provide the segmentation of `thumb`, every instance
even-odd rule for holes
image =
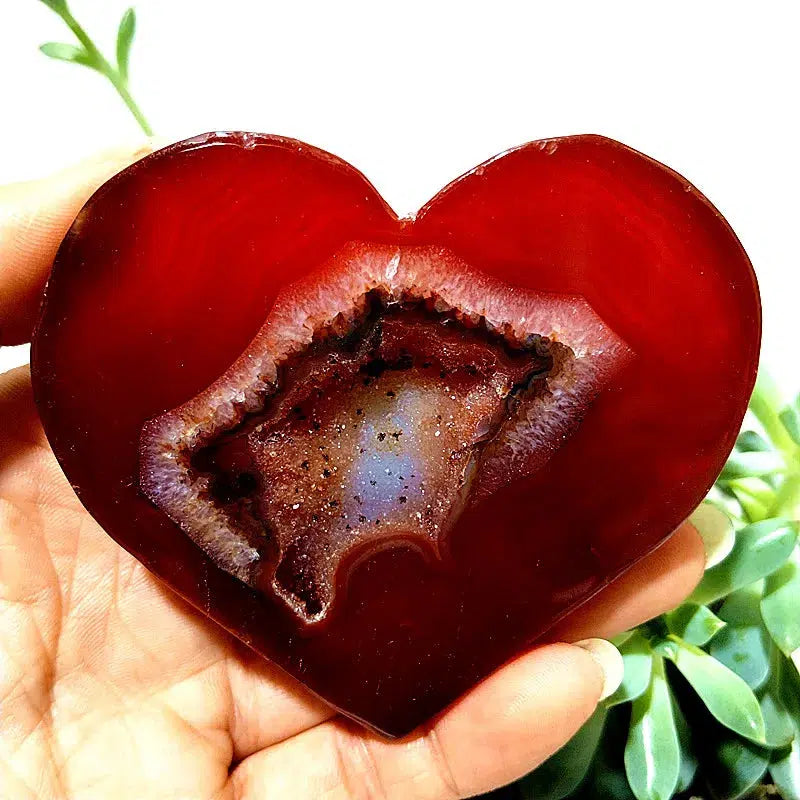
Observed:
[[[328,721],[243,759],[231,776],[238,797],[290,796],[302,800],[320,796],[320,786],[335,796],[384,796],[389,800],[432,798],[443,800],[469,797],[502,786],[529,772],[567,742],[593,712],[599,699],[615,690],[622,677],[622,658],[610,643],[592,638],[577,645],[553,644],[539,647],[492,674],[431,724],[401,740],[389,741],[366,733],[341,720]]]
[[[436,736],[460,795],[466,797],[504,785],[531,771],[566,743],[595,710],[598,702],[613,693],[620,684],[623,674],[622,657],[613,645],[603,639],[587,639],[574,645],[558,644],[538,648],[508,665],[482,683],[442,717],[436,726]]]
[[[36,318],[43,288],[59,245],[83,204],[100,185],[117,172],[150,152],[157,146],[153,139],[107,151],[47,178],[0,187],[0,345],[18,344],[29,340]]]

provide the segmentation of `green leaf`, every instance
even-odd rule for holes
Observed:
[[[134,8],[128,8],[125,12],[120,22],[117,35],[116,50],[118,69],[123,80],[127,81],[128,75],[130,52],[136,28],[136,18]]]
[[[765,730],[764,721],[758,701],[750,687],[735,673],[711,656],[695,646],[676,640],[677,646],[673,660],[677,667],[700,697],[712,715],[722,724],[733,731],[747,738],[762,744],[764,743]]]
[[[540,800],[560,800],[571,794],[585,778],[595,754],[605,722],[607,711],[601,705],[573,737],[570,741],[534,771],[520,781],[521,800],[533,799]]]
[[[610,710],[596,755],[587,778],[574,796],[578,800],[634,800],[625,772],[624,761],[624,746],[628,735],[630,714],[627,706],[617,706]]]
[[[773,379],[762,368],[758,374],[755,388],[750,400],[749,408],[761,424],[772,443],[781,450],[787,451],[793,447],[792,440],[778,417],[778,409],[785,405],[782,399],[781,392]]]
[[[677,731],[680,753],[680,767],[678,780],[675,790],[676,794],[685,791],[691,786],[698,768],[698,761],[692,746],[691,732],[685,717],[674,697],[673,698],[673,715]]]
[[[767,746],[772,749],[785,749],[790,745],[795,737],[795,731],[792,719],[778,695],[777,687],[774,687],[770,681],[760,693],[759,701],[765,723],[765,738]]]
[[[800,553],[796,549],[788,561],[766,579],[764,595],[761,601],[761,612],[764,623],[773,640],[785,655],[789,655],[800,647]]]
[[[760,747],[751,742],[727,732],[720,732],[719,737],[711,743],[707,757],[703,759],[703,770],[712,796],[718,800],[734,800],[748,793],[754,786],[760,782],[768,767],[770,758],[770,751]]]
[[[652,657],[648,640],[637,630],[619,648],[623,658],[624,668],[624,675],[622,683],[614,693],[603,702],[606,708],[633,700],[645,692],[650,682],[652,666]]]
[[[53,10],[60,14],[64,14],[68,13],[68,9],[67,5],[66,0],[41,0],[41,2]]]
[[[91,55],[81,46],[64,43],[54,42],[49,42],[40,46],[40,51],[49,57],[58,60],[80,64],[85,66],[94,67],[95,62]]]
[[[632,629],[616,635],[609,640],[613,644],[619,649],[624,643],[634,635],[636,629]]]
[[[705,646],[726,624],[705,606],[690,603],[686,603],[664,616],[669,631],[690,644]]]
[[[771,449],[770,445],[761,435],[754,431],[744,431],[738,437],[735,445],[736,449],[744,452],[757,451],[767,451]]]
[[[740,504],[733,493],[729,491],[727,483],[717,484],[711,487],[703,505],[711,505],[727,515],[732,520],[737,520],[745,524],[750,521],[743,519],[743,511]]]
[[[746,526],[738,531],[733,549],[723,561],[707,570],[702,580],[689,599],[697,604],[708,604],[773,572],[781,566],[791,553],[797,539],[797,523],[789,520],[769,519]]]
[[[790,660],[778,654],[777,658],[775,683],[778,688],[779,700],[790,715],[795,731],[795,737],[790,747],[773,753],[770,768],[771,777],[783,797],[789,800],[800,800],[800,676]]]
[[[625,773],[623,769],[598,767],[593,773],[591,779],[591,790],[581,795],[586,800],[596,800],[601,797],[605,800],[636,800],[632,792]]]
[[[772,486],[760,477],[745,477],[729,481],[729,487],[747,514],[750,522],[760,521],[768,517],[775,497],[775,491]]]
[[[800,407],[790,406],[785,407],[779,414],[779,418],[784,427],[794,443],[800,446]],[[799,397],[796,402],[800,401]]]
[[[650,683],[646,692],[633,701],[629,734],[625,750],[625,766],[629,784],[637,800],[669,800],[672,796],[678,781],[680,770],[680,750],[677,732],[673,716],[672,700],[666,680],[663,658],[654,658]]]
[[[719,477],[723,480],[730,480],[736,478],[764,475],[784,470],[785,464],[782,454],[774,451],[735,451],[730,455]]]
[[[152,136],[152,129],[128,89],[126,78],[127,74],[129,53],[135,27],[135,17],[130,9],[123,17],[118,30],[117,52],[119,64],[118,69],[111,65],[96,46],[89,35],[71,14],[64,0],[43,0],[51,9],[55,10],[81,43],[83,48],[59,43],[48,43],[41,48],[44,53],[50,57],[90,66],[109,80],[146,135]]]
[[[770,639],[762,623],[759,605],[762,594],[762,582],[757,582],[728,596],[718,612],[718,616],[728,624],[711,642],[709,650],[711,655],[738,675],[754,690],[763,685],[770,673]]]
[[[800,732],[798,732],[790,748],[780,751],[775,751],[772,755],[772,759],[769,768],[771,779],[778,789],[781,797],[787,800],[800,800]]]
[[[800,727],[800,674],[792,660],[779,655],[777,659],[777,676],[776,680],[779,687],[780,698],[784,705],[792,716],[796,725]]]

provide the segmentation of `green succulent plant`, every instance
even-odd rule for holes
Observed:
[[[723,471],[699,512],[720,536],[701,583],[683,605],[616,638],[626,669],[621,687],[600,706],[569,743],[527,777],[490,797],[520,800],[560,800],[564,798],[602,798],[610,800],[662,800],[682,796],[732,800],[750,795],[767,780],[785,800],[800,800],[800,552],[797,521],[800,502],[800,397],[785,405],[774,383],[762,374],[751,401],[752,425],[749,418]]]

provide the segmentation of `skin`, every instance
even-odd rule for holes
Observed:
[[[25,367],[0,376],[0,633],[0,783],[7,798],[87,799],[92,798],[293,798],[439,800],[467,797],[505,784],[530,771],[561,746],[593,711],[602,689],[603,673],[586,650],[563,642],[539,646],[500,669],[428,725],[400,741],[386,741],[337,716],[302,687],[193,610],[108,537],[82,508],[48,447],[32,401],[29,372]],[[61,239],[84,201],[106,178],[152,149],[152,143],[115,150],[48,179],[0,188],[0,345],[29,341],[43,284]],[[588,637],[609,637],[676,605],[698,582],[704,563],[703,545],[695,529],[686,523],[662,546],[555,629],[550,639],[571,642]]]

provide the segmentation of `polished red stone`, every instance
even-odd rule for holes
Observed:
[[[477,168],[442,191],[412,219],[398,220],[361,174],[335,157],[291,140],[253,134],[210,134],[169,147],[137,163],[101,187],[77,218],[57,257],[33,346],[34,388],[48,438],[83,503],[113,537],[191,603],[349,715],[391,735],[406,733],[545,633],[553,624],[665,539],[706,493],[731,448],[754,381],[760,334],[759,297],[749,261],[726,221],[695,188],[667,168],[613,141],[590,135],[527,144]],[[240,378],[243,359],[279,351],[289,316],[315,296],[347,306],[357,258],[384,258],[386,280],[453,288],[460,315],[453,341],[424,326],[438,323],[386,312],[379,356],[393,367],[359,384],[365,362],[327,351],[313,364],[302,347],[273,404],[238,435],[216,431],[214,441],[181,445],[192,473],[215,472],[216,500],[240,528],[242,547],[215,549],[215,528],[199,530],[171,500],[162,501],[155,457],[183,424],[181,436]],[[530,437],[544,435],[529,451],[522,438],[484,440],[514,417],[519,400],[507,406],[511,385],[541,369],[542,353],[507,352],[491,336],[508,336],[524,302],[538,313],[536,326],[591,364],[611,364],[572,381],[592,387],[560,415],[532,405]],[[444,501],[423,525],[408,521],[427,508],[418,495],[392,493],[389,510],[360,514],[365,497],[344,481],[334,493],[310,495],[331,463],[313,454],[319,430],[327,446],[354,448],[365,430],[375,433],[374,458],[421,460]],[[384,427],[405,392],[417,399],[405,408],[409,446]],[[554,381],[574,363],[566,357],[546,373],[553,404],[564,394]],[[335,465],[356,481],[371,469],[357,458],[339,458]],[[466,408],[456,428],[437,428],[452,400]],[[490,332],[460,335],[458,326],[492,317]],[[468,496],[458,496],[466,463],[477,465]],[[260,520],[278,534],[260,549]],[[236,483],[248,469],[255,469],[256,485]],[[367,413],[363,423],[343,393]]]

